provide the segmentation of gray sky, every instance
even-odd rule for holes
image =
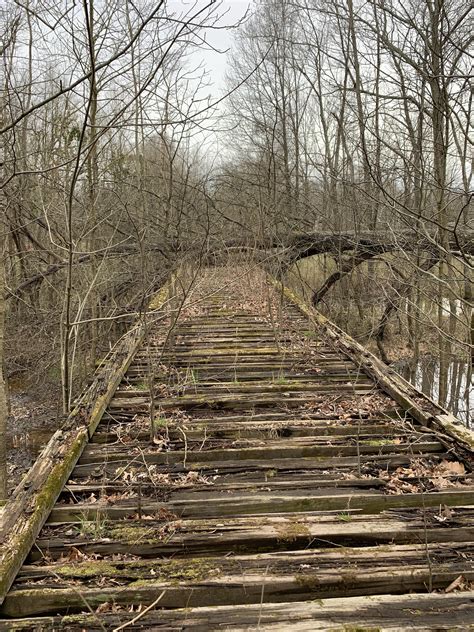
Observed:
[[[203,54],[203,60],[210,73],[214,85],[212,92],[217,98],[224,87],[224,80],[227,64],[227,55],[211,51],[205,51]],[[223,0],[219,11],[223,14],[218,26],[231,26],[236,24],[242,18],[253,3],[252,0]],[[209,30],[207,33],[207,39],[212,46],[221,51],[225,51],[231,47],[233,35],[236,33],[235,29],[230,28],[219,30]]]
[[[209,50],[200,52],[202,63],[208,73],[208,78],[211,84],[207,90],[213,100],[217,100],[225,94],[225,78],[228,62],[227,52],[232,46],[233,38],[237,31],[232,26],[238,23],[252,7],[254,0],[223,0],[219,10],[222,15],[218,26],[230,26],[221,30],[209,30],[206,34],[207,41],[218,51]],[[206,156],[212,161],[221,159],[225,152],[226,137],[223,133],[213,132],[206,134],[198,135],[195,140],[199,144],[204,140],[206,147]],[[218,113],[225,111],[225,100],[218,107]],[[221,128],[226,125],[222,122],[217,126]]]

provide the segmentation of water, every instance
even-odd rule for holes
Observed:
[[[52,407],[38,401],[21,389],[13,380],[10,386],[10,410],[11,414],[8,421],[8,427],[6,439],[8,448],[8,457],[11,486],[16,486],[24,473],[34,462],[40,452],[60,424],[61,417],[52,405]]]
[[[468,376],[468,363],[460,361],[452,361],[448,368],[448,376],[447,401],[440,401],[439,394],[439,361],[432,358],[422,358],[414,366],[407,362],[394,365],[395,370],[406,379],[436,402],[451,412],[466,425],[471,427],[473,423],[474,401],[474,387],[471,376],[469,385],[467,382]]]

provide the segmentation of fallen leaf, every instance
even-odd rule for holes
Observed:
[[[457,588],[462,588],[463,582],[464,584],[465,579],[463,575],[459,575],[454,581],[449,584],[449,586],[445,589],[445,593],[449,593],[453,591]]]
[[[462,476],[466,474],[465,467],[463,463],[456,461],[450,461],[444,460],[439,464],[438,469],[444,473],[452,475],[458,475]]]

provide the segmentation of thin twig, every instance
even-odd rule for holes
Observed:
[[[138,614],[132,619],[116,628],[114,628],[112,632],[118,632],[131,625],[135,623],[142,618],[148,612],[154,607],[156,606],[166,593],[165,589],[153,602],[142,611]]]

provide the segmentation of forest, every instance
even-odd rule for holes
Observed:
[[[17,482],[20,469],[29,465],[30,443],[56,430],[101,359],[145,309],[153,295],[183,262],[202,267],[241,260],[264,266],[344,330],[469,425],[473,403],[474,321],[474,214],[472,200],[472,8],[458,0],[261,0],[241,4],[237,18],[228,1],[104,0],[3,0],[0,4],[2,184],[1,195],[0,338],[0,499],[8,496],[9,478]],[[225,79],[215,78],[211,58],[226,64]],[[9,460],[12,446],[25,451],[24,464]]]

